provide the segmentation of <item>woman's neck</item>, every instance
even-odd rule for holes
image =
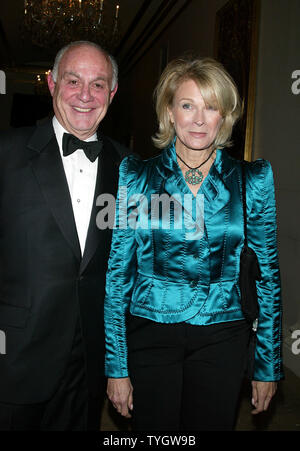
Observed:
[[[211,148],[201,150],[197,150],[187,149],[184,150],[176,148],[177,160],[179,166],[181,170],[184,177],[185,178],[187,174],[192,175],[190,168],[199,168],[201,175],[202,180],[196,183],[197,184],[189,183],[186,179],[186,181],[191,191],[195,197],[203,181],[207,175],[216,157],[216,151],[213,147],[209,147]],[[199,176],[198,170],[195,175]]]
[[[212,146],[206,149],[199,150],[189,149],[185,147],[175,145],[175,148],[177,156],[177,160],[180,167],[183,165],[186,169],[188,166],[192,168],[200,166],[201,165],[205,166],[212,161],[214,161],[216,153],[214,148]],[[207,163],[205,163],[206,161],[207,159]]]

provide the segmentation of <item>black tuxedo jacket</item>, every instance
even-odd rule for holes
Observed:
[[[95,396],[100,394],[103,374],[104,346],[103,317],[103,303],[105,291],[105,275],[111,240],[111,229],[99,230],[96,225],[97,208],[95,204],[96,197],[102,193],[116,194],[118,183],[118,169],[120,161],[128,152],[123,146],[103,136],[104,145],[99,160],[94,202],[83,257],[80,249],[69,191],[58,147],[51,120],[44,124],[33,128],[25,128],[3,133],[0,139],[0,329],[6,334],[6,354],[0,354],[0,402],[19,403],[35,403],[45,401],[50,398],[58,387],[70,356],[76,323],[79,317],[84,341],[85,359],[90,393]]]

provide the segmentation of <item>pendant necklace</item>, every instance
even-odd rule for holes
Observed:
[[[190,169],[185,172],[185,177],[184,175],[185,180],[188,184],[195,185],[199,184],[201,183],[203,179],[203,175],[202,171],[199,171],[199,168],[205,164],[210,158],[214,151],[214,149],[210,154],[207,159],[198,166],[194,168],[191,167],[184,161],[182,159],[176,152],[177,157],[181,160],[181,162],[185,164],[185,165]]]

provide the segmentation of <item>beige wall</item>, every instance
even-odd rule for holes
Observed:
[[[262,0],[257,79],[257,90],[254,141],[254,154],[256,158],[261,157],[268,159],[272,163],[275,181],[278,210],[278,235],[283,294],[284,318],[284,356],[286,364],[300,376],[300,355],[294,355],[291,351],[291,328],[300,330],[300,298],[298,284],[300,277],[300,194],[300,94],[296,95],[292,93],[292,73],[296,70],[300,70],[300,29],[299,25],[300,11],[300,0]]]

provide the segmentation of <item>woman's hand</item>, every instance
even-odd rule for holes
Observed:
[[[252,405],[256,408],[250,413],[257,414],[268,409],[269,404],[277,389],[277,384],[278,383],[274,382],[252,381]]]
[[[128,410],[133,410],[133,388],[130,381],[129,377],[124,378],[108,378],[107,393],[108,397],[117,411],[123,416],[127,418],[132,418]]]

